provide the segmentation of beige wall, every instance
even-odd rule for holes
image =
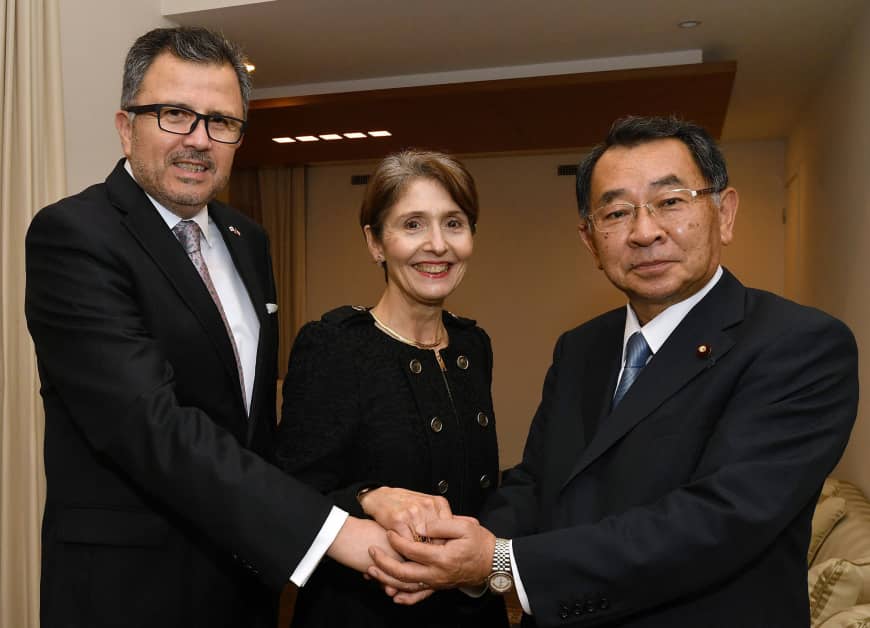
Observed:
[[[578,154],[547,155],[474,158],[467,160],[479,184],[483,210],[472,270],[448,306],[461,314],[477,318],[493,338],[496,360],[494,388],[504,464],[517,462],[558,333],[623,301],[593,266],[576,237],[572,177],[555,177],[556,164],[577,162]],[[61,0],[61,21],[68,191],[72,194],[104,178],[122,153],[112,121],[119,97],[123,58],[134,38],[150,28],[171,24],[160,13],[160,0],[120,3],[109,0]],[[344,303],[374,304],[382,288],[381,274],[367,259],[356,216],[363,188],[349,185],[350,174],[369,172],[371,163],[309,168],[308,262],[308,316],[313,319],[326,310]],[[775,141],[726,145],[732,177],[743,195],[735,245],[726,251],[725,263],[747,283],[781,292],[783,288],[783,232],[780,221],[783,193],[783,145]]]
[[[870,375],[865,353],[870,344],[870,302],[866,269],[870,264],[870,188],[867,183],[870,172],[870,11],[869,4],[838,55],[833,59],[826,79],[817,87],[789,141],[787,156],[787,171],[791,181],[789,188],[788,266],[786,270],[786,284],[791,298],[823,309],[843,319],[856,335],[862,360],[860,371],[861,381],[866,384]],[[844,457],[836,472],[839,476],[857,483],[866,493],[870,493],[870,465],[866,452],[866,445],[870,436],[870,421],[866,418],[870,406],[865,399],[859,406],[859,418]]]
[[[478,183],[482,209],[471,269],[447,307],[459,314],[476,318],[492,337],[495,355],[494,394],[503,466],[515,464],[519,459],[556,338],[563,331],[606,310],[624,304],[624,300],[593,265],[577,235],[573,177],[556,177],[556,165],[577,163],[580,154],[560,154],[469,158],[465,160]],[[370,173],[371,164],[310,167],[308,174],[308,244],[307,299],[309,319],[341,304],[375,304],[383,287],[382,271],[370,262],[356,218],[363,188],[350,185],[350,175]],[[783,290],[783,268],[784,142],[771,141],[728,144],[724,147],[733,182],[742,193],[735,243],[725,251],[725,264],[747,284],[779,292]]]
[[[63,93],[64,99],[65,143],[68,193],[75,193],[92,184],[104,180],[122,154],[113,119],[119,103],[124,56],[135,38],[152,28],[171,24],[161,17],[161,0],[139,0],[135,2],[119,2],[115,0],[60,0]]]

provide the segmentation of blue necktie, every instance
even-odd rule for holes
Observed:
[[[637,378],[645,366],[651,354],[651,350],[645,339],[640,331],[632,334],[629,338],[627,343],[625,365],[622,376],[612,402],[612,408],[616,406]]]

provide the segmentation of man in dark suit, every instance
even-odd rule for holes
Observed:
[[[114,117],[125,155],[105,182],[43,209],[34,219],[27,236],[26,312],[38,359],[46,417],[45,446],[47,497],[43,522],[41,612],[42,628],[274,626],[273,591],[291,580],[301,586],[324,554],[362,570],[368,563],[367,547],[384,535],[375,523],[347,517],[324,497],[270,465],[275,429],[277,310],[267,237],[259,226],[213,198],[226,183],[243,130],[251,84],[238,48],[206,29],[177,28],[153,30],[137,40],[126,57],[121,110]]]
[[[469,520],[431,522],[426,533],[451,539],[439,548],[390,535],[395,548],[418,563],[400,564],[374,552],[379,569],[370,570],[437,587],[483,583],[500,593],[516,588],[528,626],[577,626],[794,628],[809,625],[806,574],[811,515],[823,481],[841,455],[854,422],[858,397],[856,345],[847,326],[821,312],[745,286],[719,264],[721,248],[731,242],[738,200],[718,148],[702,128],[673,119],[627,118],[615,123],[607,139],[580,164],[577,182],[581,237],[597,264],[628,299],[627,307],[604,314],[564,334],[557,343],[521,464],[510,471],[480,520],[490,531]]]

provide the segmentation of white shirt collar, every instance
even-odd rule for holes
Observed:
[[[670,335],[695,305],[702,300],[717,283],[724,273],[720,265],[714,274],[703,288],[688,298],[667,308],[642,327],[640,325],[636,315],[629,303],[626,307],[627,311],[623,342],[623,353],[629,337],[636,331],[641,331],[653,354],[657,353]]]
[[[165,222],[171,231],[183,219],[164,206],[145,191],[146,195]],[[209,226],[210,221],[209,218],[207,204],[195,215],[190,219],[197,223],[208,246],[211,246]],[[125,160],[124,168],[133,179],[138,183],[135,178],[128,160]]]

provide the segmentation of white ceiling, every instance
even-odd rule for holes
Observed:
[[[705,61],[737,60],[737,72],[723,137],[727,140],[786,137],[813,88],[819,83],[859,14],[870,6],[867,0],[272,0],[264,2],[239,0],[163,0],[165,16],[176,23],[216,28],[243,45],[257,67],[254,77],[257,89],[283,87],[290,93],[294,86],[521,65],[540,64],[700,49]],[[675,24],[686,19],[702,20],[702,25],[694,29],[680,29]],[[269,97],[283,90],[268,89]]]

